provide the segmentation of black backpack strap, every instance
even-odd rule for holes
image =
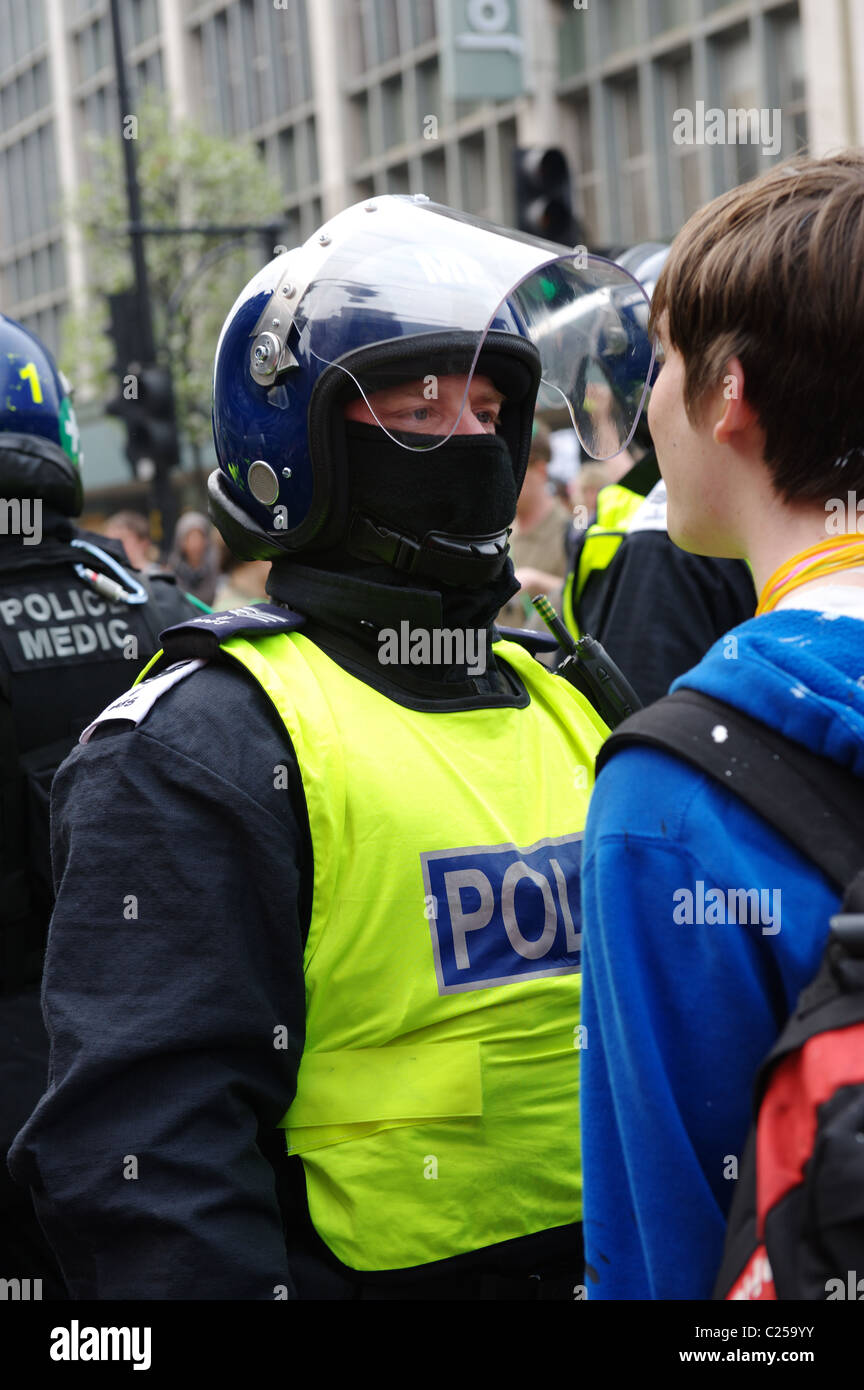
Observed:
[[[652,746],[693,764],[733,792],[794,845],[846,893],[843,908],[845,913],[864,913],[864,779],[810,751],[722,701],[683,687],[627,719],[602,746],[595,766],[598,774],[617,750],[630,745]]]

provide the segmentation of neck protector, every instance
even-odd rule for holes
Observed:
[[[431,451],[416,446],[433,443],[437,437],[417,434],[399,435],[412,446],[405,448],[376,425],[346,421],[345,436],[349,489],[350,519],[345,548],[354,557],[457,588],[476,588],[497,580],[505,568],[508,552],[507,539],[516,509],[517,489],[511,457],[505,439],[496,435],[455,435]]]

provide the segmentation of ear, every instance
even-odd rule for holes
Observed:
[[[739,441],[735,438],[759,425],[758,415],[746,398],[744,370],[738,357],[731,357],[727,363],[721,387],[718,392],[718,409],[720,413],[713,427],[713,439],[719,444],[734,444]]]

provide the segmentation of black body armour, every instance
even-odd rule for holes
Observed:
[[[69,545],[72,535],[88,537],[64,523],[63,534],[46,535],[38,545],[0,539],[0,993],[8,993],[39,979],[43,944],[53,899],[48,831],[49,795],[54,774],[91,718],[132,684],[139,671],[159,647],[158,634],[164,628],[197,615],[170,576],[136,576],[151,596],[146,604],[111,603],[75,574],[76,561],[99,569],[99,560]],[[92,536],[93,542],[127,566],[122,546],[101,536]]]

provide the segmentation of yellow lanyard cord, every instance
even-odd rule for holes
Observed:
[[[847,534],[823,541],[793,556],[776,569],[766,583],[761,593],[755,616],[772,611],[781,599],[794,590],[816,578],[842,570],[864,565],[864,539],[855,534]]]

